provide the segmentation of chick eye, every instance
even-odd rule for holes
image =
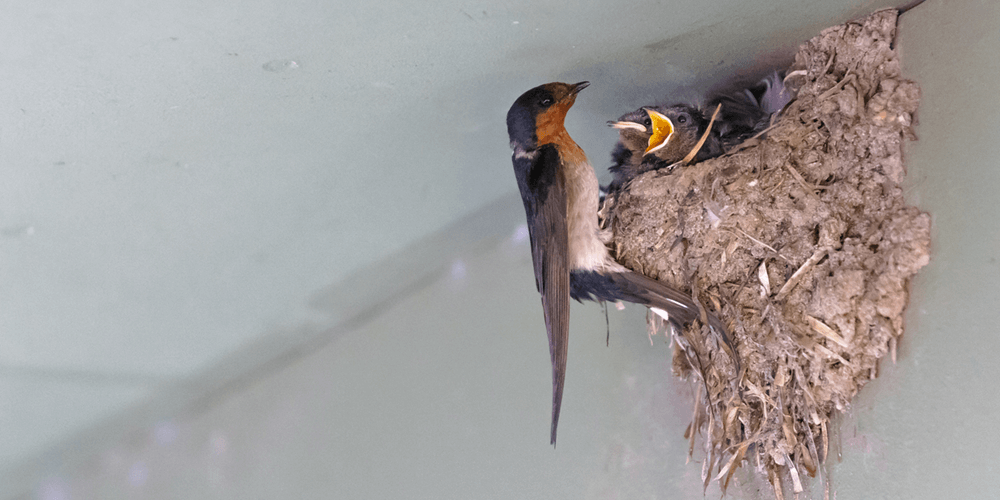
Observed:
[[[646,118],[643,122],[643,123],[647,128],[652,126],[651,120],[650,118]]]
[[[685,115],[679,115],[677,119],[678,123],[683,124],[687,122],[687,116]]]

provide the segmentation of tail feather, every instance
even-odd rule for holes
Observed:
[[[594,271],[577,271],[571,272],[571,297],[577,300],[608,301],[626,301],[665,311],[670,320],[680,325],[688,324],[701,316],[703,309],[689,295],[672,288],[660,282],[631,271],[601,273]],[[739,372],[741,366],[732,337],[716,315],[706,310],[707,323],[719,333]]]

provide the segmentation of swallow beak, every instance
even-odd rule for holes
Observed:
[[[671,120],[666,116],[652,109],[644,108],[651,120],[652,124],[652,134],[649,139],[647,148],[644,155],[647,155],[660,149],[666,145],[675,130]]]
[[[570,94],[574,95],[578,93],[590,85],[590,81],[583,81],[572,85],[571,86]]]
[[[645,126],[641,124],[633,122],[625,121],[608,121],[607,123],[610,127],[621,130],[626,129],[631,129],[639,131],[644,133],[647,131]]]

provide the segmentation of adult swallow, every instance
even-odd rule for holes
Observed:
[[[589,81],[574,84],[550,83],[528,90],[514,102],[507,115],[507,125],[511,146],[513,167],[525,210],[537,288],[540,292],[549,344],[553,376],[553,396],[550,444],[555,444],[566,369],[570,310],[569,300],[626,301],[648,306],[653,312],[676,324],[686,324],[702,315],[702,309],[690,296],[630,270],[615,261],[599,237],[597,210],[599,185],[595,173],[584,152],[569,135],[564,126],[564,118],[581,90],[589,86]],[[709,324],[718,331],[731,350],[732,343],[718,318],[705,311]],[[733,360],[740,366],[733,349]]]

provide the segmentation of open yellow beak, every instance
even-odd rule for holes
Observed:
[[[650,117],[652,124],[652,134],[649,139],[647,148],[644,154],[645,156],[655,151],[660,149],[666,145],[674,131],[674,127],[671,120],[663,114],[651,109],[644,109]]]

